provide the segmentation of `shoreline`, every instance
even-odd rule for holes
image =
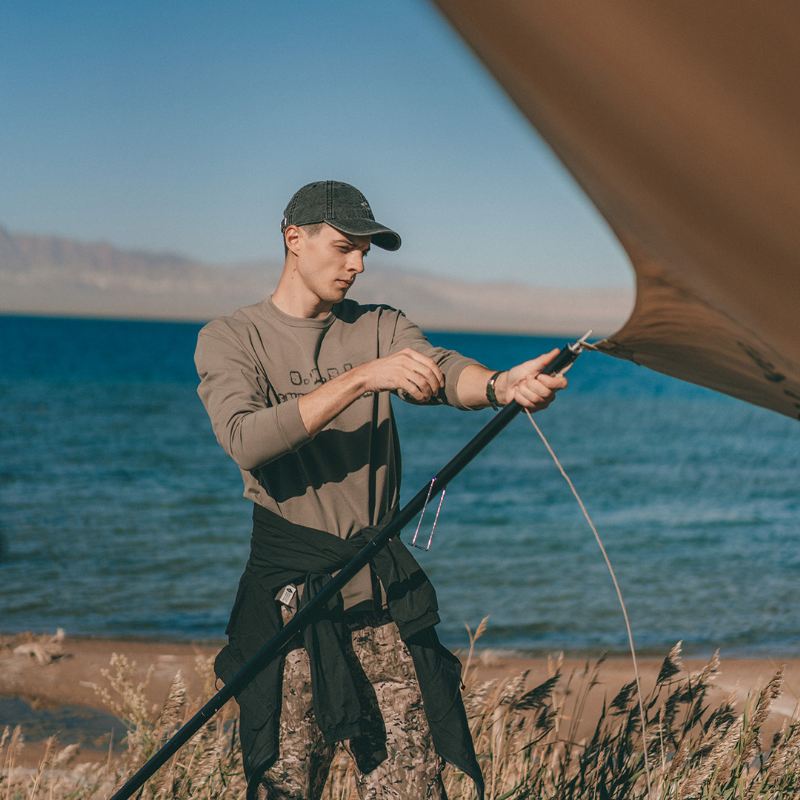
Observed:
[[[73,321],[77,320],[139,323],[158,323],[197,326],[205,325],[213,316],[192,316],[180,317],[157,314],[149,315],[143,312],[140,315],[97,311],[59,311],[20,309],[0,309],[0,317],[14,317]],[[498,322],[485,325],[475,325],[466,328],[450,325],[438,325],[434,322],[423,326],[426,333],[447,334],[470,334],[492,336],[517,336],[521,338],[574,338],[584,334],[586,325],[584,322],[561,330],[557,327],[538,327],[518,325],[504,326]],[[607,330],[599,326],[595,332],[597,339],[612,334],[610,325]],[[606,292],[614,291],[614,287],[598,287],[598,291]]]
[[[110,638],[81,635],[57,637],[25,633],[0,636],[0,710],[5,700],[6,715],[12,702],[22,700],[33,709],[85,709],[111,715],[92,685],[107,685],[101,671],[108,668],[113,653],[122,654],[134,667],[131,674],[134,682],[143,681],[149,669],[153,671],[145,692],[148,701],[160,708],[179,669],[186,682],[190,699],[203,697],[203,679],[196,669],[196,658],[212,659],[223,641],[188,642],[130,637]],[[764,731],[764,742],[797,712],[800,699],[800,657],[725,658],[722,654],[719,672],[706,701],[717,706],[730,697],[739,712],[748,696],[770,681],[781,665],[785,665],[783,692],[774,703]],[[529,689],[549,678],[561,657],[562,681],[579,685],[588,664],[590,670],[599,659],[576,654],[520,655],[476,646],[468,680],[486,681],[508,679],[528,670],[525,682]],[[635,678],[630,655],[608,655],[599,667],[599,680],[588,698],[581,726],[583,734],[589,734],[601,708],[624,685]],[[644,694],[653,686],[667,652],[658,657],[647,655],[637,658]],[[97,739],[95,745],[82,745],[81,760],[94,761],[108,758],[108,741]],[[25,750],[25,766],[34,766],[41,756],[45,737],[29,737]],[[682,672],[696,672],[708,663],[708,659],[682,658]],[[60,732],[62,745],[79,734],[80,721],[71,731],[68,724]],[[49,648],[55,657],[48,663],[41,663]],[[462,663],[466,666],[467,652],[455,650]],[[15,719],[0,719],[0,724],[14,724]],[[44,657],[34,646],[45,649]]]
[[[608,660],[630,660],[629,649],[555,648],[523,648],[486,645],[479,641],[475,646],[475,652],[489,653],[494,657],[512,660],[530,660],[545,659],[562,651],[572,660],[595,660],[602,657]],[[124,648],[128,645],[165,645],[179,647],[198,647],[202,649],[219,649],[227,643],[224,637],[197,638],[189,636],[138,634],[106,635],[99,633],[68,633],[68,638],[72,643],[87,642],[117,643]],[[707,662],[718,649],[722,661],[751,662],[770,660],[778,663],[800,661],[800,647],[785,651],[779,650],[750,652],[738,645],[726,649],[726,645],[717,645],[712,648],[688,648],[683,642],[682,655],[684,660],[696,662]],[[46,639],[53,635],[50,631],[12,630],[0,629],[0,656],[5,643],[11,640],[27,638]],[[638,660],[660,660],[664,658],[672,645],[666,643],[663,648],[649,646],[636,648]],[[443,642],[450,649],[457,654],[466,654],[466,648],[452,646]]]

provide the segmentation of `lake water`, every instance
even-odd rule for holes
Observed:
[[[220,639],[248,551],[251,507],[242,497],[238,470],[217,445],[198,397],[192,356],[199,324],[0,316],[0,632],[66,630],[68,634]],[[570,371],[570,387],[538,420],[592,512],[619,577],[640,651],[662,653],[681,638],[688,653],[705,654],[720,645],[724,655],[800,654],[800,429],[796,421],[590,351]],[[437,587],[441,610],[440,637],[452,647],[466,645],[465,622],[474,628],[485,614],[491,617],[483,646],[538,652],[563,649],[571,653],[626,650],[625,630],[612,585],[596,543],[567,488],[525,417],[521,416],[449,487],[431,553],[414,551]],[[404,462],[403,497],[408,500],[494,412],[416,407],[396,401]],[[431,332],[430,339],[500,369],[564,343],[558,338]]]

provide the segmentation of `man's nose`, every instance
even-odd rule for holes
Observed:
[[[364,253],[360,250],[353,250],[351,256],[349,266],[351,270],[359,274],[363,272],[365,268],[364,263]]]

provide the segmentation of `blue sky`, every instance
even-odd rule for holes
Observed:
[[[399,231],[405,240],[399,253],[369,256],[380,263],[412,267],[442,276],[515,280],[546,286],[628,286],[633,280],[623,252],[601,218],[532,129],[431,4],[415,0],[315,2],[42,2],[14,0],[0,4],[0,224],[11,229],[106,240],[125,246],[178,251],[213,262],[282,257],[278,222],[288,198],[301,184],[324,177],[349,181],[364,191],[378,219]]]

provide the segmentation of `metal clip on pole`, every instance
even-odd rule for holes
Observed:
[[[417,540],[423,518],[435,484],[436,476],[434,476],[429,485],[427,495],[413,536],[410,543],[413,546],[427,551],[431,549],[434,533],[446,491],[446,487],[442,489],[441,495],[429,537],[426,545],[417,544]]]

